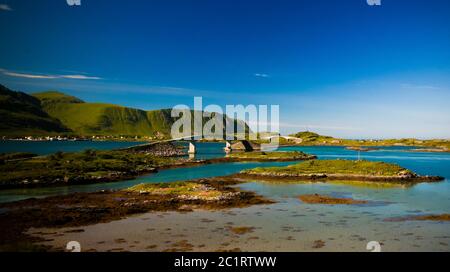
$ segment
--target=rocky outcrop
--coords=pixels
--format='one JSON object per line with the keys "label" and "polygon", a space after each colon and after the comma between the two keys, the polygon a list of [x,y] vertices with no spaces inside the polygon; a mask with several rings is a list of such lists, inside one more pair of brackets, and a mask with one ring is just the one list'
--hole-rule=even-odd
{"label": "rocky outcrop", "polygon": [[340,181],[357,181],[380,182],[408,183],[412,184],[422,182],[438,182],[444,180],[444,178],[439,176],[421,176],[408,173],[409,174],[400,174],[396,176],[387,176],[365,175],[341,174],[326,174],[322,173],[306,174],[295,173],[277,172],[262,172],[258,173],[247,170],[233,176],[240,178],[248,178],[257,179],[259,178],[263,180],[267,179],[282,180],[287,180],[291,181],[294,180],[317,181],[337,180]]}
{"label": "rocky outcrop", "polygon": [[125,150],[132,152],[144,153],[149,154],[160,157],[168,157],[185,156],[186,154],[183,147],[169,142],[164,142],[166,143],[151,143],[137,146],[126,149]]}
{"label": "rocky outcrop", "polygon": [[247,151],[245,152],[252,151],[261,150],[261,145],[254,143],[251,142],[246,140],[242,140],[232,144],[231,146],[231,150],[234,151]]}

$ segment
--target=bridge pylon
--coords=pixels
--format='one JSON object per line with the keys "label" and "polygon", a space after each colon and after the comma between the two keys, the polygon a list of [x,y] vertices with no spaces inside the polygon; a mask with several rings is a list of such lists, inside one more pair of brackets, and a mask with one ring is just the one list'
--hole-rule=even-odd
{"label": "bridge pylon", "polygon": [[190,142],[189,140],[189,145],[188,154],[196,154],[196,152],[197,152],[195,143],[192,139]]}

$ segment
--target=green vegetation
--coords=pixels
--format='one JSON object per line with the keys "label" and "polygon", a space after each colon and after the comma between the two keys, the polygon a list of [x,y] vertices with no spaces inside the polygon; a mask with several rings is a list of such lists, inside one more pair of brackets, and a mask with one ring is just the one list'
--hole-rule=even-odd
{"label": "green vegetation", "polygon": [[[152,139],[170,138],[171,126],[178,118],[172,118],[170,109],[147,111],[110,104],[98,103],[87,103],[78,98],[55,91],[50,91],[29,95],[25,93],[12,91],[5,87],[0,85],[0,136],[14,137],[33,136],[50,136],[59,135],[88,137],[92,136],[109,137],[144,137]],[[299,145],[303,146],[324,145],[333,145],[359,147],[382,146],[416,146],[427,147],[432,151],[450,151],[450,140],[387,139],[383,140],[363,140],[341,139],[325,136],[312,132],[307,131],[293,134],[291,139],[279,138],[279,145]],[[237,126],[248,132],[250,128],[242,121],[235,121]],[[261,139],[266,136],[277,135],[272,133],[260,133]],[[265,143],[269,140],[259,140],[255,143]],[[229,122],[234,122],[229,117],[223,116]],[[204,118],[204,124],[210,118]]]}
{"label": "green vegetation", "polygon": [[132,187],[126,190],[130,192],[137,192],[143,194],[147,193],[153,195],[165,195],[176,196],[186,198],[194,198],[204,200],[211,200],[220,197],[223,193],[216,189],[210,186],[203,184],[199,183],[187,182],[173,182],[169,183],[142,184]]}
{"label": "green vegetation", "polygon": [[145,136],[168,136],[170,132],[170,127],[173,121],[170,115],[170,110],[162,110],[147,112],[142,110],[124,107],[112,104],[96,103],[86,103],[77,98],[57,92],[45,92],[34,94],[34,96],[40,99],[43,107],[46,112],[59,120],[76,134],[85,136],[98,135],[117,136],[122,135]]}
{"label": "green vegetation", "polygon": [[59,133],[65,133],[70,131],[58,120],[48,115],[42,108],[39,100],[31,96],[21,92],[14,92],[1,85],[0,86],[0,134],[3,136],[17,136],[40,135],[53,135]]}
{"label": "green vegetation", "polygon": [[[34,93],[34,96],[40,99],[44,108],[47,113],[60,121],[77,135],[90,136],[98,135],[103,136],[149,136],[153,138],[170,138],[171,129],[172,125],[178,118],[171,117],[171,109],[167,109],[147,111],[110,104],[98,103],[86,103],[77,98],[57,92]],[[239,125],[246,126],[242,122],[238,122]],[[205,117],[204,122],[210,120]]]}
{"label": "green vegetation", "polygon": [[309,195],[303,195],[299,196],[299,199],[303,202],[309,204],[316,204],[337,205],[348,205],[367,204],[368,202],[369,201],[361,200],[355,200],[351,198],[338,198],[325,195],[313,194]]}
{"label": "green vegetation", "polygon": [[273,161],[282,160],[298,160],[313,159],[317,157],[305,153],[303,152],[295,151],[293,152],[238,152],[232,153],[227,156],[230,158],[240,159],[261,160],[275,160]]}
{"label": "green vegetation", "polygon": [[302,144],[306,145],[307,144],[311,144],[316,143],[320,144],[321,143],[332,143],[334,139],[333,137],[327,136],[323,136],[313,132],[305,131],[307,132],[301,132],[291,135],[290,136],[302,139]]}
{"label": "green vegetation", "polygon": [[382,162],[360,161],[340,160],[314,160],[312,161],[307,161],[284,167],[257,168],[243,171],[242,173],[249,174],[262,174],[267,173],[276,175],[279,174],[297,174],[301,175],[320,174],[330,174],[353,175],[376,176],[383,176],[388,177],[404,175],[414,175],[414,173],[395,164],[391,164]]}
{"label": "green vegetation", "polygon": [[[86,103],[78,98],[55,91],[49,91],[30,95],[20,92],[14,92],[0,85],[0,117],[3,121],[0,125],[0,136],[6,136],[10,137],[67,135],[78,136],[136,137],[146,137],[154,139],[170,138],[171,126],[178,118],[171,117],[171,109],[147,111],[110,104],[100,103]],[[241,121],[235,121],[238,126],[248,129],[245,123]],[[204,118],[205,123],[211,118]],[[234,121],[224,116],[230,122]]]}
{"label": "green vegetation", "polygon": [[432,147],[439,148],[445,151],[450,151],[450,140],[426,140],[428,141],[423,141],[420,145],[428,147]]}
{"label": "green vegetation", "polygon": [[85,103],[81,99],[71,96],[65,94],[57,91],[48,91],[46,92],[37,93],[33,94],[33,96],[40,100],[43,107],[49,107],[53,104],[64,103]]}
{"label": "green vegetation", "polygon": [[17,160],[32,158],[37,156],[36,154],[25,152],[18,152],[16,153],[1,153],[0,156],[0,164],[4,164],[6,161]]}
{"label": "green vegetation", "polygon": [[[422,140],[409,138],[403,139],[385,139],[381,140],[371,139],[346,139],[332,138],[334,137],[320,135],[312,132],[307,131],[305,132],[300,132],[289,136],[294,137],[301,139],[301,142],[286,141],[291,145],[308,146],[318,146],[323,145],[338,146],[361,147],[389,146],[412,146],[423,147],[436,148],[436,151],[450,151],[450,140],[437,139],[435,140]],[[282,144],[286,144],[285,140]]]}
{"label": "green vegetation", "polygon": [[105,151],[85,150],[87,151],[76,153],[65,153],[59,152],[46,157],[38,157],[25,160],[19,160],[5,161],[0,167],[0,172],[9,174],[0,176],[0,187],[11,187],[25,185],[73,184],[86,182],[99,181],[111,181],[135,177],[137,174],[154,171],[155,167],[165,166],[173,164],[175,159],[171,158],[162,158],[140,153],[130,153],[122,151]]}

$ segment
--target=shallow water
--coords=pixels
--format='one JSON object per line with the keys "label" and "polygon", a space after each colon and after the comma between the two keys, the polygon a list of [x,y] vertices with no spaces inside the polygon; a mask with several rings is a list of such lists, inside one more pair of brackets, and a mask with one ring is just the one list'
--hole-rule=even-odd
{"label": "shallow water", "polygon": [[[62,248],[68,241],[75,240],[80,242],[85,250],[114,251],[130,250],[135,251],[159,251],[177,248],[176,242],[187,240],[189,250],[202,251],[239,249],[246,251],[366,251],[366,244],[370,241],[381,242],[383,251],[450,251],[450,222],[421,222],[417,221],[395,222],[386,222],[385,219],[392,217],[428,214],[450,213],[450,153],[424,153],[406,151],[413,148],[391,147],[359,154],[363,159],[396,163],[423,175],[440,175],[446,177],[445,181],[437,183],[424,183],[409,187],[398,187],[356,186],[347,184],[321,183],[282,184],[250,181],[238,186],[244,190],[253,191],[278,202],[270,205],[260,205],[247,208],[218,211],[197,211],[190,213],[150,213],[108,223],[84,227],[84,232],[72,233],[64,233],[71,229],[53,230],[45,230],[48,234],[42,234],[47,239],[51,239],[46,243]],[[221,176],[238,172],[243,169],[264,165],[286,165],[290,163],[229,163],[165,170],[158,173],[141,177],[135,180],[114,183],[25,190],[10,190],[1,192],[0,201],[7,201],[34,196],[41,196],[79,191],[93,191],[103,189],[123,188],[135,184],[146,182],[166,182],[204,177]],[[314,205],[302,203],[298,198],[299,195],[313,193],[348,197],[371,201],[369,205]],[[282,151],[299,150],[318,155],[320,159],[332,159],[337,158],[354,159],[358,157],[358,153],[341,147],[283,147]],[[209,152],[205,156],[224,156],[217,148],[221,148],[220,144],[198,144]],[[242,226],[255,227],[251,233],[240,235],[234,234],[229,230],[230,226]],[[317,243],[324,246],[316,248]]]}

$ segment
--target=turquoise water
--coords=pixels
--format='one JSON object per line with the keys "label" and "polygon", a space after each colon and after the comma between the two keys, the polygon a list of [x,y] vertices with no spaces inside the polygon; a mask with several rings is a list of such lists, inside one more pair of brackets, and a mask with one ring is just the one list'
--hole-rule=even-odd
{"label": "turquoise water", "polygon": [[143,144],[143,142],[128,142],[106,141],[0,141],[0,153],[23,152],[31,152],[40,155],[46,155],[54,153],[59,151],[66,152],[75,152],[82,151],[88,149],[104,150],[108,150],[124,148],[133,146]]}
{"label": "turquoise water", "polygon": [[[197,143],[196,146],[197,153],[195,156],[196,159],[206,159],[219,158],[225,156],[224,152],[225,144],[223,143],[216,143],[212,142],[214,143]],[[181,142],[177,144],[187,147],[186,148],[187,151],[188,149],[188,143],[186,142]]]}
{"label": "turquoise water", "polygon": [[[428,199],[433,199],[432,203],[440,202],[435,206],[443,210],[450,210],[450,166],[450,153],[405,152],[412,147],[385,147],[379,150],[360,153],[361,158],[376,161],[383,161],[396,163],[423,175],[439,175],[447,178],[444,182],[431,184],[427,183],[417,185],[411,188],[374,190],[370,188],[363,188],[348,186],[321,184],[312,186],[313,190],[326,191],[331,189],[337,192],[344,190],[355,192],[363,191],[376,192],[387,196],[396,192],[410,198],[418,198],[417,201],[424,202],[432,202]],[[253,163],[228,163],[196,166],[189,168],[182,168],[163,170],[157,173],[139,177],[133,180],[118,182],[83,185],[75,185],[58,187],[4,190],[0,191],[0,202],[6,202],[35,197],[42,197],[79,192],[89,192],[112,189],[119,189],[147,182],[167,182],[229,175],[243,170],[261,166],[284,166],[293,162],[283,163],[276,162],[270,163]],[[337,158],[348,159],[355,159],[359,156],[357,152],[348,150],[342,147],[281,147],[281,151],[298,150],[318,155],[319,159],[333,159]],[[197,143],[198,153],[196,158],[211,158],[224,156],[222,143]],[[254,190],[261,191],[268,189],[275,192],[286,190],[290,191],[289,186],[283,186],[254,183],[250,183]],[[101,147],[112,146],[117,147],[119,143],[106,143]],[[38,150],[42,150],[41,143],[35,143]],[[86,142],[77,142],[82,146],[78,149],[85,147]],[[303,188],[307,188],[306,185],[297,185]],[[53,143],[46,143],[47,147]],[[386,201],[391,201],[389,196]],[[54,151],[59,147],[53,147]],[[131,143],[121,143],[127,145]],[[36,150],[27,150],[32,152]]]}
{"label": "turquoise water", "polygon": [[[450,251],[450,233],[449,222],[416,221],[396,222],[384,221],[388,218],[427,214],[450,213],[450,153],[439,153],[411,152],[412,147],[388,147],[373,151],[360,153],[362,159],[396,163],[423,175],[440,175],[446,177],[445,181],[437,183],[423,183],[410,187],[374,187],[329,183],[291,183],[287,184],[258,182],[250,180],[246,183],[238,185],[241,189],[252,191],[276,201],[274,204],[220,211],[197,211],[193,213],[183,213],[145,214],[140,217],[130,217],[122,220],[85,227],[85,232],[68,234],[62,230],[61,237],[50,237],[53,242],[63,245],[70,240],[82,241],[83,245],[102,250],[107,250],[118,246],[113,243],[118,238],[126,238],[143,241],[140,249],[134,244],[128,250],[139,250],[146,251],[148,245],[159,244],[158,250],[163,250],[165,243],[176,235],[182,234],[189,238],[190,243],[207,245],[198,250],[213,250],[222,249],[225,242],[244,251],[310,251],[315,240],[325,241],[324,251],[366,251],[366,245],[370,240],[382,243],[383,251]],[[164,170],[154,174],[143,176],[133,180],[111,183],[31,189],[0,190],[0,203],[28,198],[72,193],[125,188],[139,183],[168,182],[227,175],[258,166],[281,166],[289,163],[228,163]],[[298,195],[315,193],[340,197],[348,197],[370,201],[370,205],[312,205],[303,203],[298,199]],[[299,150],[318,155],[319,159],[357,159],[358,153],[341,147],[282,147],[280,151]],[[234,239],[232,235],[216,232],[230,222],[237,226],[256,226],[255,231],[250,235],[260,237],[256,240]],[[198,143],[199,158],[223,157],[223,144],[213,143]],[[147,231],[150,226],[155,230],[152,236]],[[202,220],[210,223],[203,225]],[[101,249],[100,243],[106,247]]]}

